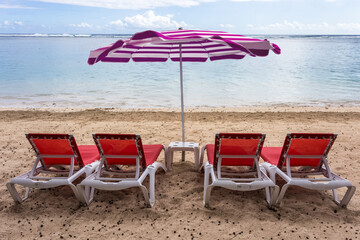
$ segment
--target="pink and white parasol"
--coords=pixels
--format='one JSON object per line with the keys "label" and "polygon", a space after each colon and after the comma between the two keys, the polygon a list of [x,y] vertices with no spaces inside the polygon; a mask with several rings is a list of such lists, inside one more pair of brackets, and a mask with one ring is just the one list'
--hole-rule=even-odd
{"label": "pink and white parasol", "polygon": [[241,59],[248,55],[254,57],[260,56],[261,57],[268,56],[270,49],[276,54],[280,54],[282,50],[275,44],[271,43],[267,40],[254,39],[246,36],[219,31],[180,30],[159,32],[153,31],[146,31],[134,34],[130,39],[120,40],[106,47],[91,51],[88,62],[91,65],[100,61],[105,62],[129,62],[131,58],[134,62],[164,62],[169,59],[180,62],[181,107],[182,111],[182,141],[185,142],[184,119],[183,88],[182,62],[204,62],[210,59],[211,61],[229,59]]}

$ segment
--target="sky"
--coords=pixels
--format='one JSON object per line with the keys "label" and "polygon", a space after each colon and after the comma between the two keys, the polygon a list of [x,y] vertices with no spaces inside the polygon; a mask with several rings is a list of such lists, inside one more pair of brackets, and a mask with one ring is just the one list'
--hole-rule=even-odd
{"label": "sky", "polygon": [[188,29],[221,30],[229,32],[247,34],[360,34],[360,0],[0,0],[0,33],[55,33],[60,34],[64,33],[75,34],[129,34],[146,30],[171,30],[179,28]]}

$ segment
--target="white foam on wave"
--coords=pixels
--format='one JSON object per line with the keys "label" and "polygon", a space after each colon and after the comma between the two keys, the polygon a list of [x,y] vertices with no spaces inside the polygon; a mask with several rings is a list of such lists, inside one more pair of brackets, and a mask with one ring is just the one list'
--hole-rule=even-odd
{"label": "white foam on wave", "polygon": [[35,33],[31,34],[0,34],[0,37],[92,37],[92,35],[90,34],[67,34],[69,33],[56,34],[38,33]]}
{"label": "white foam on wave", "polygon": [[75,34],[74,37],[91,37],[91,34]]}
{"label": "white foam on wave", "polygon": [[0,37],[64,37],[68,37],[73,38],[71,37],[80,38],[123,38],[121,39],[127,38],[129,38],[133,35],[129,34],[82,34],[74,33],[76,34],[62,33],[58,33],[60,34],[54,33],[0,33]]}

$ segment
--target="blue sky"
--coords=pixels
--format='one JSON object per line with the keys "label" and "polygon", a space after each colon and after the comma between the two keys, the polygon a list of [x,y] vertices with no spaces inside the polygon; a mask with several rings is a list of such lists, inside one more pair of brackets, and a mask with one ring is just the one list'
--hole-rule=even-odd
{"label": "blue sky", "polygon": [[0,33],[78,33],[82,34],[95,33],[103,33],[126,34],[150,29],[159,30],[166,30],[175,29],[181,26],[186,29],[222,30],[236,33],[249,34],[360,34],[360,0],[0,0]]}

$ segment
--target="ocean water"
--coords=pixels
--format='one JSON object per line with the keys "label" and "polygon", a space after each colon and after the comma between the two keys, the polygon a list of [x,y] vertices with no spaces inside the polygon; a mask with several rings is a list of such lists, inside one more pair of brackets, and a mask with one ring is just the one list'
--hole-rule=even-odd
{"label": "ocean water", "polygon": [[[94,107],[109,108],[155,108],[180,107],[179,63],[170,61],[163,63],[98,63],[92,66],[87,65],[87,59],[90,51],[114,42],[118,39],[130,37],[125,35],[46,35],[34,34],[24,35],[0,35],[0,107],[18,107],[22,108],[49,107],[90,108]],[[271,52],[266,58],[248,56],[241,60],[228,60],[200,63],[183,63],[185,107],[225,107],[283,105],[323,106],[328,105],[360,105],[360,36],[252,36],[259,38],[266,38],[280,46],[283,54],[277,55]]]}

